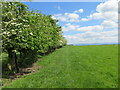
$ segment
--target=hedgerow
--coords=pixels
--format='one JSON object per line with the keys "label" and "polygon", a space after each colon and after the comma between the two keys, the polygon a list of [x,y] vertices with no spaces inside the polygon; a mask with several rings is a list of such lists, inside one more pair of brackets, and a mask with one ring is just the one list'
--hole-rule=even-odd
{"label": "hedgerow", "polygon": [[30,56],[31,55],[33,59],[35,58],[37,54],[44,55],[53,51],[57,48],[64,46],[67,42],[63,36],[62,34],[62,30],[61,26],[57,25],[58,20],[54,19],[52,19],[51,15],[44,15],[40,13],[37,11],[30,11],[28,10],[28,6],[22,3],[18,2],[3,2],[2,5],[2,31],[1,35],[2,35],[3,51],[6,51],[8,54],[8,66],[11,71],[19,72],[18,62],[17,55],[15,54],[20,53],[21,60],[25,60],[24,57],[28,55]]}

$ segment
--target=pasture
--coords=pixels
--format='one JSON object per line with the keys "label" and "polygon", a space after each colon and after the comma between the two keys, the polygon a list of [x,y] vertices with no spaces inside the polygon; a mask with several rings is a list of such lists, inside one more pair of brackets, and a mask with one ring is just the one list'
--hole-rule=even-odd
{"label": "pasture", "polygon": [[58,49],[52,53],[48,55],[41,58],[36,62],[37,66],[41,66],[43,68],[41,68],[35,72],[30,74],[30,75],[23,76],[22,78],[14,80],[14,81],[8,83],[4,88],[117,88],[118,82],[118,45],[93,45],[89,46],[65,46],[62,48]]}

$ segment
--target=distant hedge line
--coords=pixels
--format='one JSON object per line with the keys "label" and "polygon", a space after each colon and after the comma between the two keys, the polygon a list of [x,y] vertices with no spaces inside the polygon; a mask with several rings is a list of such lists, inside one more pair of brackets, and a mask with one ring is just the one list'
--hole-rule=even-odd
{"label": "distant hedge line", "polygon": [[65,39],[62,35],[62,30],[60,25],[59,27],[56,23],[59,21],[54,19],[53,18],[52,20],[51,15],[44,15],[40,13],[38,12],[40,11],[30,11],[28,10],[28,6],[22,3],[18,2],[3,2],[2,4],[1,2],[2,8],[2,31],[1,35],[2,35],[3,50],[7,52],[9,57],[8,64],[10,70],[13,71],[19,72],[19,68],[17,64],[17,57],[16,53],[20,52],[20,56],[21,58],[28,54],[31,55],[35,56],[39,53],[41,55],[43,55],[55,50],[55,49],[63,46],[66,45],[67,41]]}

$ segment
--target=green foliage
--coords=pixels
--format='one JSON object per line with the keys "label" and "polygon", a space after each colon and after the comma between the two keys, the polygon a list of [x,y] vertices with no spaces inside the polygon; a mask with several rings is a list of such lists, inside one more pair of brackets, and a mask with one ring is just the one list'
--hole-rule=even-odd
{"label": "green foliage", "polygon": [[40,13],[36,11],[29,11],[27,6],[22,3],[18,2],[3,2],[2,5],[3,12],[2,13],[2,32],[1,34],[3,38],[2,37],[3,46],[3,50],[8,52],[10,55],[10,52],[15,52],[13,53],[20,52],[23,58],[28,53],[34,54],[36,55],[37,53],[41,54],[45,54],[50,52],[54,50],[60,46],[62,46],[66,45],[67,42],[66,41],[63,37],[62,35],[62,31],[61,27],[56,24],[58,21],[51,18],[51,15],[43,15]]}
{"label": "green foliage", "polygon": [[[61,27],[56,24],[57,22],[57,20],[53,20],[49,14],[49,16],[43,15],[37,12],[31,11],[33,12],[31,12],[27,10],[28,8],[27,6],[21,3],[17,2],[5,2],[7,3],[3,3],[3,7],[2,24],[2,28],[3,34],[2,32],[3,40],[3,45],[4,49],[11,48],[13,48],[15,50],[21,50],[22,48],[27,49],[34,50],[38,51],[38,50],[42,52],[46,52],[50,49],[57,47],[60,45],[61,45],[60,41],[63,41],[64,41],[64,40],[61,34]],[[62,46],[63,44],[63,42],[62,42]]]}

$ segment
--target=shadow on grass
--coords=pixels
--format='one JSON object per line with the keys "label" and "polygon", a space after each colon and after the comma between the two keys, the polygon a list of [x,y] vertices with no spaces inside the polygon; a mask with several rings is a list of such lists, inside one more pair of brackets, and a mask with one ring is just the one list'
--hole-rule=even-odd
{"label": "shadow on grass", "polygon": [[15,75],[21,75],[30,73],[32,72],[28,71],[23,72],[24,69],[27,68],[32,67],[33,63],[35,63],[37,60],[38,59],[36,55],[36,58],[35,55],[29,55],[29,54],[22,58],[20,58],[20,54],[18,52],[17,55],[18,66],[20,70],[20,72],[19,73],[11,74],[11,71],[9,69],[7,63],[8,65],[8,54],[7,53],[3,53],[2,56],[2,78],[5,79],[13,79],[17,76]]}
{"label": "shadow on grass", "polygon": [[56,50],[54,50],[49,52],[48,52],[44,54],[41,54],[37,55],[39,54],[34,55],[36,54],[31,54],[27,53],[25,56],[25,53],[23,57],[20,57],[20,53],[17,53],[17,59],[18,65],[20,72],[18,73],[16,73],[12,75],[10,74],[11,72],[8,68],[7,63],[8,65],[8,54],[6,53],[2,53],[2,78],[5,79],[3,78],[8,79],[12,79],[16,78],[16,75],[22,75],[31,73],[32,71],[29,70],[32,69],[33,65],[38,59],[39,57],[39,59],[43,57],[41,56],[46,56],[50,54]]}

